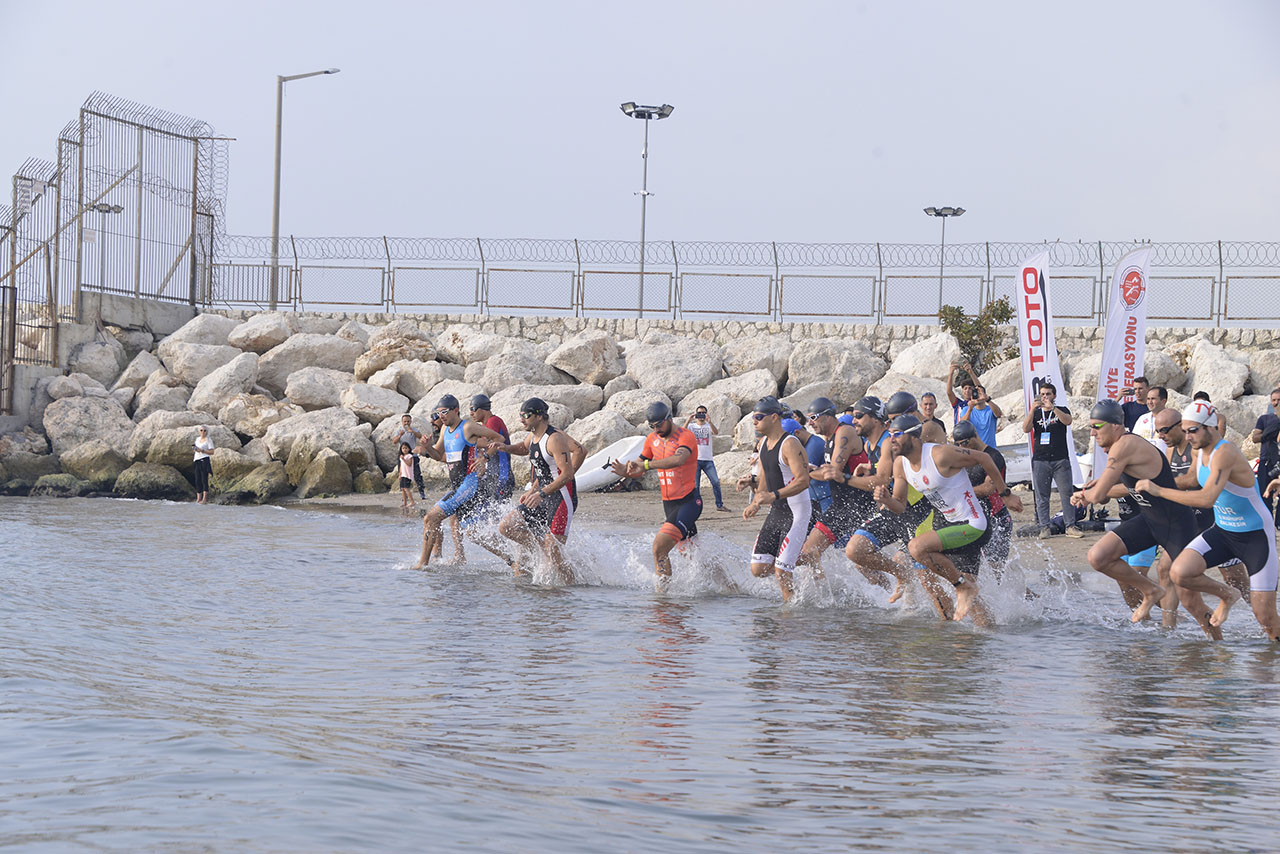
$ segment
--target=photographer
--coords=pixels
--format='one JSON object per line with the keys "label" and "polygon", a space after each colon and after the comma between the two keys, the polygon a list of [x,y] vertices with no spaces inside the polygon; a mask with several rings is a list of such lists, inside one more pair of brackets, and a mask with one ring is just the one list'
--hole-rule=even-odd
{"label": "photographer", "polygon": [[1038,405],[1030,410],[1024,418],[1022,426],[1025,433],[1032,434],[1032,470],[1036,517],[1042,539],[1051,536],[1050,521],[1050,494],[1052,486],[1056,484],[1061,502],[1066,536],[1079,538],[1083,534],[1076,525],[1076,508],[1071,505],[1070,498],[1073,490],[1070,454],[1074,451],[1068,429],[1073,420],[1068,408],[1056,405],[1056,387],[1049,383],[1044,383],[1039,386]]}
{"label": "photographer", "polygon": [[695,478],[695,489],[700,489],[700,477],[705,471],[712,486],[717,511],[728,511],[723,502],[720,482],[713,458],[712,437],[719,434],[717,427],[708,417],[708,409],[704,406],[698,406],[692,416],[686,420],[685,428],[691,432],[697,441],[697,466]]}

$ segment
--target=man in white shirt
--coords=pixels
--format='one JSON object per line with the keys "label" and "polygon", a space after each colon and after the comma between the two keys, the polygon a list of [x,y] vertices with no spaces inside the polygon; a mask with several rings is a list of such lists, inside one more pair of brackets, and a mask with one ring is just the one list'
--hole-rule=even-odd
{"label": "man in white shirt", "polygon": [[1166,445],[1156,431],[1155,416],[1167,407],[1168,395],[1167,387],[1159,386],[1151,386],[1147,393],[1146,401],[1148,412],[1140,416],[1132,429],[1133,433],[1138,435],[1155,445],[1163,453],[1166,449]]}
{"label": "man in white shirt", "polygon": [[718,428],[708,419],[708,409],[704,406],[698,406],[693,414],[686,422],[685,428],[692,432],[697,441],[698,454],[697,459],[697,471],[694,488],[700,490],[700,477],[705,471],[712,486],[717,511],[729,511],[723,502],[720,482],[713,458],[712,437],[718,434]]}

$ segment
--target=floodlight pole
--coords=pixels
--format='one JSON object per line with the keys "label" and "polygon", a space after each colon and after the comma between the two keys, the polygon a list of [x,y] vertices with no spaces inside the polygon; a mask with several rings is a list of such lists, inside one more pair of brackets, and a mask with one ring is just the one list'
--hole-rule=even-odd
{"label": "floodlight pole", "polygon": [[644,120],[644,142],[642,150],[642,189],[639,193],[642,201],[641,218],[638,301],[638,317],[643,317],[644,273],[645,263],[647,198],[649,194],[647,190],[647,158],[649,123],[651,119],[659,120],[667,118],[674,109],[671,105],[652,106],[638,105],[633,102],[626,102],[620,106],[625,115]]}
{"label": "floodlight pole", "polygon": [[945,258],[945,229],[946,219],[953,216],[958,217],[965,213],[965,209],[960,207],[926,207],[923,211],[928,215],[940,218],[942,223],[939,268],[938,308],[940,318],[943,304],[943,277]]}

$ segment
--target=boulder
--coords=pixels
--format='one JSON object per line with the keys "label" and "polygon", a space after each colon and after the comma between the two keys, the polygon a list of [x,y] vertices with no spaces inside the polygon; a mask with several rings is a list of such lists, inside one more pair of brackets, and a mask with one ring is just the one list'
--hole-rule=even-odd
{"label": "boulder", "polygon": [[506,339],[497,335],[480,332],[469,326],[459,324],[448,327],[435,338],[438,360],[466,366],[475,361],[482,361],[502,352],[506,344]]}
{"label": "boulder", "polygon": [[779,391],[778,380],[771,370],[763,368],[740,373],[712,383],[705,390],[725,395],[740,408],[740,414],[751,409],[760,398],[767,396],[776,396]]}
{"label": "boulder", "polygon": [[362,424],[355,428],[325,429],[300,435],[293,442],[285,466],[291,484],[297,485],[311,463],[322,450],[328,449],[338,454],[346,464],[352,477],[363,471],[378,468],[375,449],[370,438],[369,424]]}
{"label": "boulder", "polygon": [[637,429],[618,412],[609,410],[601,410],[574,421],[566,431],[572,437],[582,444],[589,456],[624,438],[637,434]]}
{"label": "boulder", "polygon": [[303,499],[316,496],[345,494],[352,491],[353,480],[351,472],[345,461],[333,450],[324,447],[315,457],[307,467],[299,481],[296,493],[297,497]]}
{"label": "boulder", "polygon": [[240,451],[241,455],[261,465],[271,461],[271,456],[266,444],[262,438],[254,438],[244,445]]}
{"label": "boulder", "polygon": [[160,430],[178,428],[191,428],[194,436],[194,428],[211,421],[207,414],[183,410],[181,411],[157,411],[144,418],[133,430],[127,450],[127,458],[134,461],[144,461],[149,451],[151,442]]}
{"label": "boulder", "polygon": [[192,392],[188,401],[188,408],[216,415],[229,401],[239,395],[247,393],[257,382],[258,355],[247,351],[221,367],[216,369],[201,379]]}
{"label": "boulder", "polygon": [[407,412],[410,406],[409,398],[395,391],[363,383],[354,383],[342,392],[340,399],[341,406],[353,412],[361,420],[376,426],[386,419],[399,416]]}
{"label": "boulder", "polygon": [[[899,391],[908,391],[918,399],[926,392],[933,392],[940,403],[939,410],[949,409],[946,393],[945,381],[930,377],[923,377],[890,372],[869,386],[865,394],[879,397],[882,401],[887,402],[890,396]],[[853,399],[841,402],[847,405],[855,402]]]}
{"label": "boulder", "polygon": [[[1016,424],[1020,426],[1026,413],[1025,404],[1025,393],[1021,390],[1016,390],[1007,393],[992,401],[999,406],[1004,415],[997,425],[999,429],[1008,424]],[[935,415],[950,423],[948,413],[944,413],[941,409],[950,409],[943,405]],[[1056,399],[1061,401],[1061,395]]]}
{"label": "boulder", "polygon": [[753,454],[749,451],[738,450],[716,454],[713,458],[722,486],[722,491],[727,494],[735,492],[738,479],[751,476],[753,472],[752,459]]}
{"label": "boulder", "polygon": [[6,455],[3,460],[7,483],[16,482],[24,488],[28,489],[36,483],[42,476],[59,473],[61,469],[58,457],[48,454],[36,454],[23,450],[18,450]]}
{"label": "boulder", "polygon": [[372,344],[367,352],[362,353],[355,361],[354,370],[356,378],[362,381],[393,363],[401,361],[432,361],[436,354],[432,342],[413,338],[384,338]]}
{"label": "boulder", "polygon": [[474,362],[466,366],[464,370],[463,379],[469,383],[482,384],[488,359],[483,361]]}
{"label": "boulder", "polygon": [[75,447],[95,439],[101,439],[122,454],[127,452],[134,425],[119,404],[110,398],[84,397],[75,397],[52,401],[45,410],[43,418],[44,430],[49,439],[54,453],[60,456]]}
{"label": "boulder", "polygon": [[237,482],[261,465],[260,461],[248,457],[230,448],[220,447],[215,449],[210,461],[211,467],[210,488],[215,493],[221,493],[233,490]]}
{"label": "boulder", "polygon": [[[174,427],[156,431],[149,445],[145,460],[150,463],[156,463],[171,466],[185,473],[191,473],[194,469],[194,443],[199,436],[196,427]],[[241,446],[239,439],[231,431],[221,424],[207,424],[209,438],[217,448],[227,448],[237,451]]]}
{"label": "boulder", "polygon": [[235,484],[229,497],[240,501],[261,504],[281,496],[287,495],[292,489],[285,474],[284,465],[278,461],[272,461],[259,466]]}
{"label": "boulder", "polygon": [[600,387],[592,384],[576,385],[541,385],[519,384],[502,388],[492,396],[491,400],[495,410],[499,408],[506,409],[513,405],[517,406],[530,397],[538,397],[549,403],[559,403],[569,408],[574,418],[581,418],[599,410],[603,402],[603,392]]}
{"label": "boulder", "polygon": [[359,343],[367,349],[370,343],[370,338],[377,328],[355,320],[346,322],[334,333],[339,337]]}
{"label": "boulder", "polygon": [[285,401],[275,401],[264,395],[241,393],[229,400],[218,413],[217,419],[238,434],[255,438],[262,437],[271,425],[286,418],[302,413],[303,409],[295,404]]}
{"label": "boulder", "polygon": [[288,376],[285,394],[289,401],[308,411],[331,408],[340,405],[343,391],[356,382],[354,374],[333,369],[317,367],[304,367]]}
{"label": "boulder", "polygon": [[1181,390],[1188,395],[1198,391],[1206,391],[1212,401],[1232,400],[1242,395],[1250,374],[1249,365],[1245,354],[1234,354],[1223,348],[1203,340],[1197,343],[1191,355],[1186,381]]}
{"label": "boulder", "polygon": [[459,365],[434,361],[415,361],[405,360],[392,363],[369,377],[367,381],[370,385],[374,385],[393,390],[407,397],[411,402],[416,403],[424,397],[438,384],[448,379],[459,380],[464,379],[464,369]]}
{"label": "boulder", "polygon": [[908,346],[899,353],[889,368],[889,372],[906,375],[931,378],[945,382],[951,365],[962,358],[960,344],[950,332],[942,332]]}
{"label": "boulder", "polygon": [[61,474],[51,474],[40,476],[30,491],[30,495],[34,496],[57,497],[76,497],[89,490],[88,486],[71,474],[63,473]]}
{"label": "boulder", "polygon": [[371,471],[365,471],[354,477],[352,485],[352,491],[359,494],[377,494],[383,491],[384,478],[378,473]]}
{"label": "boulder", "polygon": [[150,388],[145,388],[135,396],[133,418],[140,422],[156,412],[165,411],[186,411],[191,390],[184,386],[172,387],[164,385],[158,385]]}
{"label": "boulder", "polygon": [[[519,414],[520,406],[523,400],[508,399],[501,402],[493,402],[493,413],[503,420],[507,426],[509,433],[523,429]],[[563,404],[552,401],[547,401],[549,419],[551,424],[559,429],[566,429],[575,421],[573,411]]]}
{"label": "boulder", "polygon": [[1215,405],[1224,418],[1228,427],[1245,436],[1249,435],[1256,425],[1258,417],[1267,412],[1270,401],[1269,395],[1258,394],[1243,396],[1237,400],[1213,401]]}
{"label": "boulder", "polygon": [[609,400],[612,396],[622,391],[634,390],[639,388],[639,383],[632,377],[626,374],[624,374],[609,381],[604,387],[604,397],[605,401]]}
{"label": "boulder", "polygon": [[[400,431],[400,418],[382,420],[373,430],[370,437],[374,447],[378,467],[383,471],[394,469],[398,463],[398,452],[399,444],[394,437]],[[430,440],[430,429],[423,424],[412,422],[415,431],[426,434]]]}
{"label": "boulder", "polygon": [[476,384],[472,384],[456,379],[446,379],[437,384],[410,409],[410,413],[415,423],[424,426],[430,424],[430,416],[439,401],[444,395],[449,394],[457,398],[460,405],[465,407],[476,394],[486,393],[484,388]]}
{"label": "boulder", "polygon": [[1269,395],[1271,391],[1280,386],[1280,350],[1268,350],[1256,351],[1249,354],[1249,377],[1250,385],[1254,394]]}
{"label": "boulder", "polygon": [[172,345],[161,360],[165,368],[175,377],[188,386],[194,386],[215,370],[225,365],[243,354],[239,349],[224,345],[212,345],[180,342]]}
{"label": "boulder", "polygon": [[[1014,359],[1005,361],[982,374],[979,379],[991,399],[996,399],[1015,391],[1021,392],[1023,387],[1021,359]],[[946,407],[948,401],[943,393],[939,399],[941,403],[940,408]],[[943,376],[940,382],[945,392],[946,377]],[[1058,389],[1059,396],[1066,396],[1066,389]]]}
{"label": "boulder", "polygon": [[307,367],[322,368],[353,374],[356,361],[364,352],[363,346],[357,342],[331,335],[320,335],[308,333],[297,333],[262,356],[259,362],[259,383],[276,395],[283,395],[291,375]]}
{"label": "boulder", "polygon": [[159,359],[151,353],[144,351],[137,354],[115,381],[111,388],[113,390],[125,387],[132,387],[135,391],[141,389],[151,375],[158,370],[162,370],[163,366]]}
{"label": "boulder", "polygon": [[178,501],[193,500],[196,494],[192,485],[178,470],[170,466],[151,462],[139,462],[133,464],[119,475],[115,483],[114,492],[123,497],[145,499],[158,499]]}
{"label": "boulder", "polygon": [[112,384],[120,375],[123,368],[128,361],[122,344],[114,338],[109,338],[104,341],[100,340],[89,341],[74,348],[69,356],[68,365],[72,372],[87,374],[105,386]]}
{"label": "boulder", "polygon": [[778,335],[756,335],[747,337],[736,338],[726,343],[723,348],[724,365],[729,376],[733,377],[761,370],[767,370],[774,379],[775,385],[786,381],[788,374],[788,365],[794,345],[788,338]]}
{"label": "boulder", "polygon": [[215,314],[202,314],[195,317],[160,342],[156,349],[157,355],[165,362],[175,346],[179,344],[191,344],[217,346],[227,346],[230,333],[240,325],[237,321]]}
{"label": "boulder", "polygon": [[28,426],[19,431],[14,431],[0,435],[0,459],[12,453],[23,451],[36,454],[48,454],[50,449],[47,438],[40,432]]}
{"label": "boulder", "polygon": [[759,437],[754,428],[754,421],[750,413],[741,418],[734,427],[732,436],[734,450],[752,451]]}
{"label": "boulder", "polygon": [[325,409],[299,414],[270,425],[262,438],[272,458],[283,462],[289,458],[294,442],[302,435],[325,434],[356,429],[359,422],[356,416],[348,410],[338,407]]}
{"label": "boulder", "polygon": [[47,376],[37,379],[33,391],[33,395],[27,418],[27,424],[32,427],[37,428],[42,425],[44,410],[52,400],[48,393],[48,387],[54,377]]}
{"label": "boulder", "polygon": [[685,422],[696,410],[697,406],[705,406],[708,411],[708,419],[721,432],[727,434],[741,417],[742,411],[740,406],[726,395],[708,388],[695,390],[682,399],[676,411],[677,418],[676,423],[683,426]]}
{"label": "boulder", "polygon": [[105,328],[108,334],[115,340],[121,344],[127,359],[132,359],[141,352],[149,351],[155,344],[154,337],[151,332],[139,329],[128,329],[113,325],[107,324]]}
{"label": "boulder", "polygon": [[491,396],[504,388],[519,384],[540,385],[573,385],[572,377],[541,361],[524,353],[517,351],[500,353],[484,361],[483,374],[478,381]]}
{"label": "boulder", "polygon": [[616,411],[631,424],[639,426],[647,424],[646,411],[651,402],[659,401],[671,407],[671,399],[662,391],[658,389],[637,389],[615,393],[606,403],[604,409],[608,411]]}
{"label": "boulder", "polygon": [[131,460],[110,444],[100,439],[95,439],[71,449],[60,457],[61,468],[87,484],[89,489],[97,491],[106,491],[111,489],[119,475],[131,464]]}
{"label": "boulder", "polygon": [[1151,386],[1161,386],[1172,389],[1181,388],[1186,382],[1186,374],[1175,359],[1163,351],[1148,346],[1145,351],[1143,375],[1147,377]]}
{"label": "boulder", "polygon": [[[843,399],[836,394],[836,388],[834,383],[830,381],[818,381],[801,387],[781,398],[780,402],[787,408],[805,410],[814,398],[821,397],[829,397],[840,409],[855,402],[858,398]],[[755,404],[754,400],[748,408],[748,414]]]}
{"label": "boulder", "polygon": [[297,333],[321,335],[335,335],[344,326],[344,321],[333,317],[318,315],[300,315],[292,314],[288,316]]}
{"label": "boulder", "polygon": [[572,337],[553,350],[546,360],[547,364],[568,374],[579,382],[602,386],[625,372],[626,367],[614,339],[602,330],[588,330]]}
{"label": "boulder", "polygon": [[111,391],[108,396],[115,400],[127,414],[131,411],[136,394],[135,390],[129,387],[122,387]]}
{"label": "boulder", "polygon": [[256,315],[234,327],[226,337],[225,343],[249,353],[262,354],[283,343],[296,332],[288,316],[279,312],[270,312]]}
{"label": "boulder", "polygon": [[48,394],[52,400],[60,400],[73,397],[79,397],[84,395],[84,389],[78,381],[68,376],[59,376],[51,379],[47,388]]}
{"label": "boulder", "polygon": [[646,343],[652,339],[647,337],[645,343],[631,349],[627,355],[627,373],[636,379],[641,389],[660,390],[676,404],[694,389],[702,388],[721,377],[723,372],[723,359],[720,347],[712,343],[694,339],[672,338],[654,344]]}
{"label": "boulder", "polygon": [[786,395],[790,394],[806,385],[821,382],[830,382],[831,392],[828,396],[838,403],[852,402],[865,394],[868,387],[886,373],[886,363],[859,341],[839,338],[822,338],[795,343],[789,363]]}
{"label": "boulder", "polygon": [[[1077,355],[1063,362],[1064,381],[1071,393],[1076,396],[1096,398],[1101,373],[1102,357],[1100,352],[1085,352]],[[1058,396],[1059,400],[1064,396],[1061,390]]]}

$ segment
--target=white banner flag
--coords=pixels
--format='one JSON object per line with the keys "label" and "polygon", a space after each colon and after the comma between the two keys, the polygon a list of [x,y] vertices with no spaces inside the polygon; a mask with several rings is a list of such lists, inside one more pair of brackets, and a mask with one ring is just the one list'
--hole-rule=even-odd
{"label": "white banner flag", "polygon": [[[1122,395],[1123,390],[1132,388],[1135,378],[1142,375],[1144,368],[1148,278],[1147,268],[1152,249],[1144,246],[1127,254],[1117,264],[1111,284],[1097,400],[1110,399],[1122,402],[1133,399],[1131,395]],[[1093,471],[1095,478],[1106,464],[1106,453],[1096,448]]]}
{"label": "white banner flag", "polygon": [[[1027,413],[1037,406],[1040,387],[1046,383],[1054,385],[1065,406],[1066,391],[1062,376],[1054,332],[1053,320],[1049,298],[1049,281],[1046,271],[1049,253],[1045,251],[1029,258],[1021,266],[1016,297],[1021,361],[1025,404]],[[1073,483],[1082,483],[1080,467],[1071,435],[1072,429],[1068,427],[1068,448],[1072,469]],[[1033,434],[1028,434],[1029,449],[1034,453]]]}

